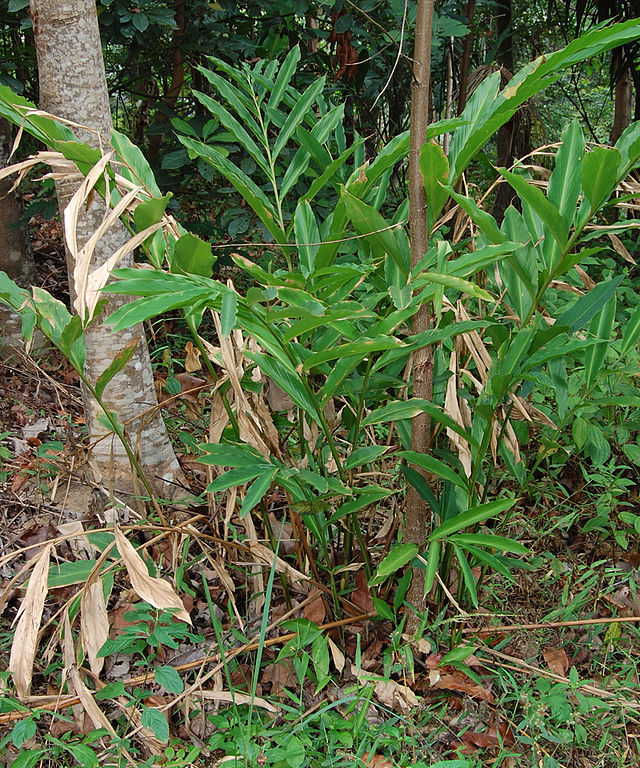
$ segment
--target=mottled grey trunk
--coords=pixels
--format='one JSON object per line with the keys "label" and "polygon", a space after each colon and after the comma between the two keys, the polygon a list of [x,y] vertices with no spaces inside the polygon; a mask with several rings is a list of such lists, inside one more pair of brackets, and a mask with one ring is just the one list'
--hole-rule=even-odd
{"label": "mottled grey trunk", "polygon": [[[34,283],[35,271],[33,252],[29,249],[23,228],[11,228],[22,216],[23,212],[21,202],[14,193],[9,193],[13,182],[9,177],[0,181],[0,269],[22,287],[28,288]],[[13,312],[4,304],[0,304],[0,345],[17,346],[21,343],[21,322],[19,316]],[[0,117],[0,169],[8,165],[12,142],[11,128],[6,120]]]}
{"label": "mottled grey trunk", "polygon": [[[112,128],[111,115],[94,0],[31,0],[30,5],[39,70],[40,106],[50,113],[99,131],[104,141],[108,142]],[[126,331],[111,335],[102,322],[95,322],[85,333],[87,352],[85,375],[93,383],[132,337],[139,338],[135,353],[126,368],[109,383],[103,397],[108,408],[116,412],[123,423],[152,484],[165,493],[171,488],[165,482],[172,482],[182,475],[158,409],[151,365],[143,327],[139,325]],[[88,430],[94,456],[102,470],[115,474],[120,482],[126,483],[131,476],[131,469],[124,449],[117,437],[108,431],[97,421],[102,410],[86,389],[83,394]],[[78,247],[82,247],[99,225],[105,213],[105,202],[98,196],[81,215],[78,228]],[[127,241],[128,236],[124,226],[117,224],[100,241],[93,257],[92,268],[96,268]],[[57,189],[60,210],[64,210],[79,184],[80,178],[59,183]],[[107,317],[127,299],[110,296],[102,317]],[[94,146],[99,144],[98,136],[90,131],[78,131],[79,137]],[[71,284],[74,265],[71,255],[67,251],[67,263]],[[133,260],[129,256],[119,266],[131,266]]]}

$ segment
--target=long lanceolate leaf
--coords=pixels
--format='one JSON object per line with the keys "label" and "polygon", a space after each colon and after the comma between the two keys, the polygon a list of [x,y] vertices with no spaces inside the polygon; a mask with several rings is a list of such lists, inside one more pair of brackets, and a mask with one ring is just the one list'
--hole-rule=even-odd
{"label": "long lanceolate leaf", "polygon": [[541,56],[518,72],[498,95],[500,73],[492,74],[476,89],[461,116],[466,123],[454,132],[449,154],[450,168],[450,185],[454,185],[471,160],[497,130],[509,120],[523,103],[550,84],[561,70],[640,37],[640,26],[635,18],[618,24],[594,28],[559,51],[546,56]]}
{"label": "long lanceolate leaf", "polygon": [[237,190],[256,213],[277,242],[281,244],[286,244],[285,234],[278,225],[275,209],[269,200],[259,187],[242,171],[233,163],[214,149],[201,142],[179,135],[179,140],[189,149],[205,160],[223,175]]}

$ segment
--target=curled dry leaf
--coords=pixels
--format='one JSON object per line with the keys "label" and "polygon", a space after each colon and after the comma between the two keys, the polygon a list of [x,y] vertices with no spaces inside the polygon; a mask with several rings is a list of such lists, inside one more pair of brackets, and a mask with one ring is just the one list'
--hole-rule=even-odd
{"label": "curled dry leaf", "polygon": [[124,535],[119,528],[115,528],[114,533],[117,546],[130,578],[133,589],[143,600],[157,608],[167,610],[176,609],[173,616],[189,624],[192,622],[179,597],[170,584],[162,579],[149,576],[146,565],[141,557]]}
{"label": "curled dry leaf", "polygon": [[309,576],[306,575],[294,568],[281,558],[276,556],[270,549],[258,542],[248,544],[255,560],[262,562],[272,568],[275,559],[275,568],[276,572],[285,574],[287,578],[294,582],[303,583],[309,581]]}
{"label": "curled dry leaf", "polygon": [[39,630],[46,596],[51,546],[47,545],[43,550],[36,563],[29,581],[25,596],[16,617],[17,623],[11,648],[9,671],[11,672],[18,695],[21,700],[28,696],[31,684]]}
{"label": "curled dry leaf", "polygon": [[255,707],[261,708],[273,713],[280,713],[280,708],[274,705],[263,698],[242,693],[236,691],[208,690],[203,690],[198,693],[199,698],[230,703],[241,704],[251,704]]}
{"label": "curled dry leaf", "polygon": [[340,649],[336,643],[328,636],[328,644],[330,652],[332,657],[333,663],[338,673],[342,673],[345,666],[345,656]]}
{"label": "curled dry leaf", "polygon": [[82,644],[89,661],[91,671],[98,677],[104,664],[104,657],[97,657],[98,652],[107,640],[109,632],[109,625],[102,581],[97,574],[91,576],[84,588],[81,599],[81,632]]}
{"label": "curled dry leaf", "polygon": [[410,688],[392,680],[380,680],[375,683],[374,690],[374,694],[381,704],[389,707],[402,714],[409,714],[419,703],[419,699]]}
{"label": "curled dry leaf", "polygon": [[544,659],[551,671],[556,674],[564,676],[568,672],[570,664],[568,657],[564,649],[560,648],[548,648],[543,653]]}

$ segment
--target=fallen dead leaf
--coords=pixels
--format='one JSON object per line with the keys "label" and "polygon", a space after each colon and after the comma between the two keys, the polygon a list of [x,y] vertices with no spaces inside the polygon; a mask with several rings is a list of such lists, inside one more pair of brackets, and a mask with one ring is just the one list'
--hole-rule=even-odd
{"label": "fallen dead leaf", "polygon": [[96,573],[88,582],[83,589],[81,600],[81,634],[82,644],[89,661],[90,669],[97,677],[100,673],[104,664],[104,658],[97,655],[100,649],[108,639],[109,631],[109,623],[102,581]]}
{"label": "fallen dead leaf", "polygon": [[174,616],[178,619],[193,624],[178,595],[167,581],[149,576],[147,568],[142,558],[117,526],[114,530],[116,545],[125,565],[135,592],[145,601],[159,609],[175,609]]}
{"label": "fallen dead leaf", "polygon": [[566,675],[570,665],[568,657],[564,649],[558,648],[548,648],[543,653],[544,659],[552,672],[562,676]]}
{"label": "fallen dead leaf", "polygon": [[23,600],[16,617],[17,623],[11,648],[9,668],[13,678],[19,698],[22,700],[28,696],[31,684],[39,630],[47,592],[47,585],[51,546],[47,545],[43,550],[35,565]]}
{"label": "fallen dead leaf", "polygon": [[437,669],[430,669],[428,676],[431,688],[457,691],[468,695],[475,699],[484,700],[491,702],[494,698],[492,692],[488,689],[475,683],[461,671],[448,666]]}
{"label": "fallen dead leaf", "polygon": [[368,751],[362,754],[362,762],[367,766],[374,768],[393,768],[393,762],[383,755],[379,754],[370,754]]}
{"label": "fallen dead leaf", "polygon": [[392,680],[378,680],[374,686],[374,694],[381,704],[389,707],[402,714],[409,714],[419,703],[419,699],[410,688]]}

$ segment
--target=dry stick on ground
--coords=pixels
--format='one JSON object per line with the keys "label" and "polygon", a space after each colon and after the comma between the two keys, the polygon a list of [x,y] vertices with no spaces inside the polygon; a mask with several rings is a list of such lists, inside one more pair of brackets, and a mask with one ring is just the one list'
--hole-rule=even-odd
{"label": "dry stick on ground", "polygon": [[618,617],[572,620],[556,622],[523,624],[509,625],[502,625],[494,627],[478,627],[463,629],[461,634],[466,635],[472,634],[481,635],[497,633],[508,633],[523,630],[548,629],[577,626],[596,625],[619,623],[629,623],[640,622],[640,616],[633,616],[629,617]]}
{"label": "dry stick on ground", "polygon": [[[200,678],[191,686],[162,709],[169,709],[194,690],[224,668],[225,664],[240,654],[256,650],[260,645],[259,640],[253,640],[229,652],[224,661],[218,661],[217,654],[175,666],[174,669],[179,672],[186,672],[216,661],[217,665]],[[30,696],[27,702],[39,705],[28,711],[23,710],[4,713],[0,714],[0,724],[5,724],[31,715],[35,711],[44,709],[57,711],[76,704],[80,701],[78,696],[53,694],[55,695]],[[377,612],[369,612],[321,625],[318,628],[323,631],[369,619],[377,616]],[[264,647],[280,644],[284,644],[298,637],[295,632],[264,640]],[[148,673],[121,681],[126,687],[130,686],[144,684],[150,680]],[[269,631],[277,626],[291,614],[287,613],[276,622],[272,623],[266,630]],[[81,670],[91,676],[90,670]],[[296,610],[301,606],[296,606]]]}

